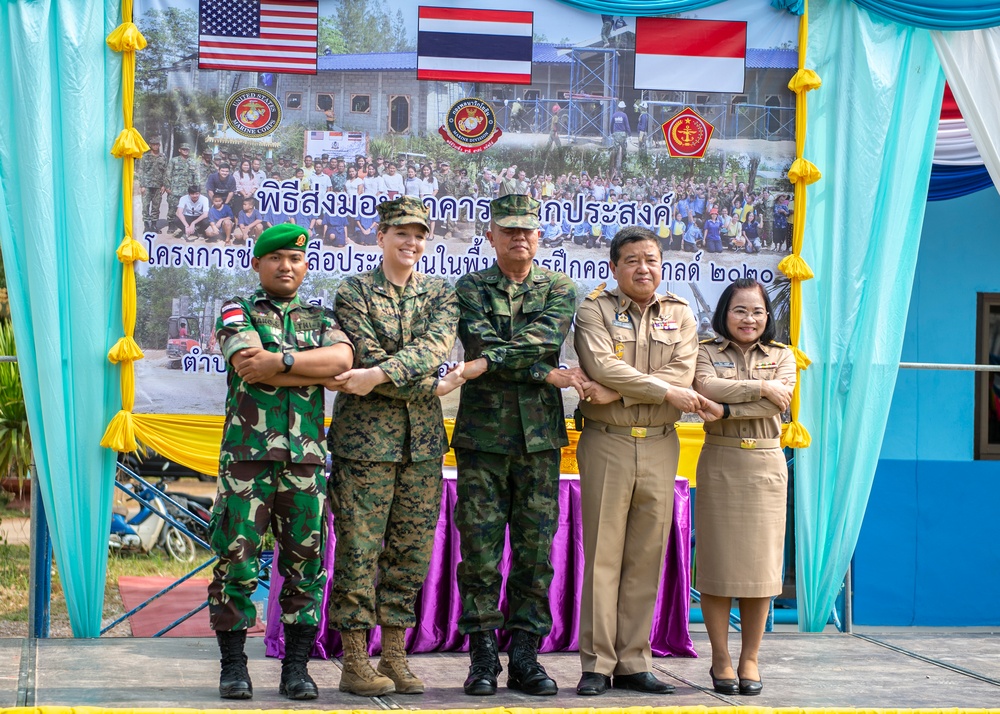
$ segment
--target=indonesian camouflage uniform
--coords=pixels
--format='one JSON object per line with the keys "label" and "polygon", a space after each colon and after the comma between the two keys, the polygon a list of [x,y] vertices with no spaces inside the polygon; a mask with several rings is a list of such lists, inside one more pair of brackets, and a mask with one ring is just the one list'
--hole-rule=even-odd
{"label": "indonesian camouflage uniform", "polygon": [[[275,387],[264,384],[247,384],[231,369],[227,376],[226,416],[221,447],[218,493],[213,509],[210,543],[218,559],[208,593],[212,628],[219,631],[247,629],[254,624],[256,611],[250,597],[257,585],[261,539],[271,525],[279,548],[277,567],[284,580],[280,596],[283,623],[316,625],[326,575],[322,565],[325,494],[325,450],[323,440],[324,395],[323,386]],[[297,352],[349,342],[328,311],[302,302],[298,296],[286,301],[273,300],[260,288],[249,298],[236,297],[224,304],[216,326],[217,341],[227,361],[241,348],[262,347],[272,352]]]}
{"label": "indonesian camouflage uniform", "polygon": [[454,343],[459,310],[453,289],[444,280],[414,272],[403,289],[390,283],[381,269],[347,278],[339,287],[334,305],[337,319],[355,346],[355,368],[380,367],[391,380],[364,396],[337,393],[328,443],[333,460],[330,489],[336,539],[335,567],[329,612],[330,625],[340,631],[370,629],[375,625],[406,628],[417,624],[412,603],[426,576],[440,509],[442,458],[448,450],[440,400],[435,394],[439,367],[447,361]]}
{"label": "indonesian camouflage uniform", "polygon": [[163,195],[161,191],[166,185],[168,163],[165,155],[148,152],[138,160],[136,168],[136,175],[140,185],[144,190],[142,198],[142,217],[146,231],[154,229],[159,216],[160,207]]}
{"label": "indonesian camouflage uniform", "polygon": [[168,166],[166,183],[169,194],[167,198],[168,206],[168,221],[176,222],[176,213],[180,198],[188,193],[190,185],[197,185],[202,192],[204,184],[200,181],[198,167],[195,159],[190,156],[186,159],[179,155],[170,159]]}
{"label": "indonesian camouflage uniform", "polygon": [[[452,442],[458,463],[456,521],[461,537],[462,562],[458,565],[458,582],[463,604],[458,630],[464,634],[506,627],[544,636],[552,627],[547,593],[553,574],[548,552],[558,523],[560,447],[568,444],[560,389],[543,381],[551,370],[558,368],[559,351],[569,331],[576,304],[576,288],[567,276],[534,265],[522,284],[510,280],[496,266],[463,276],[456,285],[461,313],[459,332],[467,362],[484,356],[489,364],[485,374],[464,384]],[[501,580],[499,569],[508,523],[512,559],[506,587],[509,612],[506,622],[499,608]]]}

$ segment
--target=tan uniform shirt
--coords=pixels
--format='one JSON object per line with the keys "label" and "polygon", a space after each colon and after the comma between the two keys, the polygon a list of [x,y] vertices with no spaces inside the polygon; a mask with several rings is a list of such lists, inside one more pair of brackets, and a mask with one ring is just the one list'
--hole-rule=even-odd
{"label": "tan uniform shirt", "polygon": [[588,297],[578,308],[575,324],[575,346],[581,367],[590,378],[620,393],[623,398],[611,404],[599,405],[579,402],[585,418],[618,426],[657,426],[671,424],[681,418],[680,410],[663,400],[670,387],[691,387],[694,376],[695,357],[698,349],[696,321],[686,301],[670,293],[657,295],[653,303],[642,310],[628,297],[614,288]]}
{"label": "tan uniform shirt", "polygon": [[699,346],[694,388],[708,399],[730,405],[730,418],[704,424],[706,433],[717,436],[739,438],[778,439],[781,434],[781,415],[776,405],[761,396],[761,380],[786,379],[790,385],[794,385],[796,374],[795,360],[792,351],[778,342],[765,345],[758,342],[745,353],[733,342],[720,337]]}

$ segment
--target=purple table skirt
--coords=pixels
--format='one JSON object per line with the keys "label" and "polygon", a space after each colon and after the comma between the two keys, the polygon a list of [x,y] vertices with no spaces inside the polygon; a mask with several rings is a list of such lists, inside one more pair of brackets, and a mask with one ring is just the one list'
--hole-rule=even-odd
{"label": "purple table skirt", "polygon": [[[466,638],[457,629],[461,606],[455,570],[460,560],[459,535],[454,519],[456,480],[444,478],[442,502],[428,575],[415,603],[417,625],[406,633],[409,653],[467,650]],[[690,497],[688,480],[679,478],[675,482],[674,514],[651,632],[652,652],[658,656],[697,657],[689,632],[690,578]],[[584,566],[579,480],[565,479],[560,482],[560,521],[550,554],[555,571],[549,594],[553,625],[550,634],[540,642],[540,652],[578,650],[579,604]],[[280,658],[285,654],[278,596],[283,581],[276,568],[272,570],[265,639],[266,655]],[[326,659],[341,654],[340,634],[329,627],[326,617],[329,583],[324,591],[320,630],[312,656]],[[325,559],[326,572],[333,574],[335,543],[331,515]],[[372,655],[380,652],[380,634],[377,627],[372,635],[369,648]],[[509,544],[500,563],[505,583],[510,564]],[[506,633],[499,632],[501,648],[506,647]],[[506,598],[501,595],[501,610],[506,611]]]}

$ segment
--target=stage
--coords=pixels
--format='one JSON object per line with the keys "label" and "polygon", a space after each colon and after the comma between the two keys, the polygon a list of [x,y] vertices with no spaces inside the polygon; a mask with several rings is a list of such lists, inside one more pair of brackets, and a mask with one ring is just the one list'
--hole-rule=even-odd
{"label": "stage", "polygon": [[249,666],[256,690],[252,701],[223,701],[217,696],[218,654],[214,640],[203,638],[146,639],[114,638],[95,640],[0,640],[0,707],[65,707],[320,710],[551,708],[573,709],[643,707],[735,707],[864,709],[1000,708],[1000,638],[991,632],[900,630],[856,634],[806,634],[783,632],[766,634],[762,651],[763,691],[759,697],[726,697],[710,691],[708,644],[705,632],[691,632],[701,658],[655,658],[656,674],[678,687],[674,695],[658,697],[614,690],[601,697],[581,698],[574,693],[580,670],[576,652],[544,654],[540,659],[561,686],[558,697],[530,697],[505,689],[506,672],[496,697],[467,697],[461,690],[468,661],[466,653],[428,653],[411,657],[411,667],[429,686],[425,695],[395,695],[366,699],[338,692],[339,660],[313,660],[310,669],[320,688],[320,698],[313,702],[292,702],[277,694],[280,661],[265,657],[263,637],[248,640]]}

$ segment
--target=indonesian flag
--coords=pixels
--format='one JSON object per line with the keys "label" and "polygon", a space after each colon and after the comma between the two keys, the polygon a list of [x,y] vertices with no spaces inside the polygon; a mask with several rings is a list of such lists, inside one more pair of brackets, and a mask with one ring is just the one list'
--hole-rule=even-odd
{"label": "indonesian flag", "polygon": [[743,21],[724,21],[671,18],[639,17],[636,21],[635,79],[633,84],[636,89],[733,93],[742,93],[744,89],[747,39],[747,23]]}
{"label": "indonesian flag", "polygon": [[242,324],[245,320],[244,314],[242,308],[239,304],[232,302],[228,302],[223,305],[221,312],[222,323],[224,327],[236,324]]}

